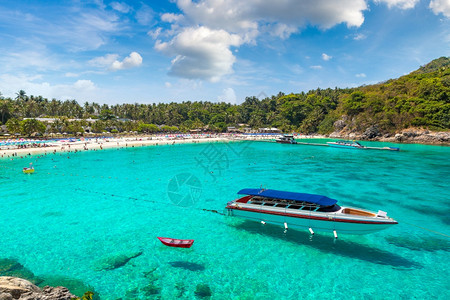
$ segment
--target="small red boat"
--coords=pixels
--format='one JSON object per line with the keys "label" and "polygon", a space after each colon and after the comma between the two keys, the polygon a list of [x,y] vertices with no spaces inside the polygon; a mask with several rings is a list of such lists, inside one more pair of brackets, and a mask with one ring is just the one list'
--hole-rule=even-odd
{"label": "small red boat", "polygon": [[177,239],[162,237],[157,237],[164,245],[172,247],[186,248],[190,248],[194,242],[194,240],[189,240]]}

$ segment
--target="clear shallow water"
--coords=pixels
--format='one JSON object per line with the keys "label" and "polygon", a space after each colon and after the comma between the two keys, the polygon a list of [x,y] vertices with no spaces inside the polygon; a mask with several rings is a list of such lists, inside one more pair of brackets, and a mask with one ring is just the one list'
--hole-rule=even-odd
{"label": "clear shallow water", "polygon": [[[214,299],[289,299],[337,297],[343,299],[449,299],[450,273],[448,266],[450,255],[450,194],[448,181],[450,177],[450,147],[377,143],[362,143],[368,146],[399,146],[400,152],[361,150],[254,142],[157,146],[61,154],[10,160],[0,160],[0,258],[13,258],[37,276],[61,276],[78,279],[92,286],[102,299],[201,298],[195,292],[200,284],[208,285]],[[251,222],[214,213],[203,209],[222,211],[227,202],[237,197],[236,192],[242,188],[260,187],[321,194],[338,199],[340,204],[385,211],[400,224],[379,233],[362,236],[342,235],[335,241],[331,233],[312,236],[307,232],[290,230],[285,234],[283,228]],[[196,239],[191,249],[179,249],[163,246],[155,236]],[[25,176],[20,170],[32,161],[37,172]]]}

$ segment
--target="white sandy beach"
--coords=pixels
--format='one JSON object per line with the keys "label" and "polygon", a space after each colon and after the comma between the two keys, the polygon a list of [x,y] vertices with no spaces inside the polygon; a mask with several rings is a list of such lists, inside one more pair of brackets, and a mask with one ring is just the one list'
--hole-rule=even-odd
{"label": "white sandy beach", "polygon": [[86,151],[93,150],[98,151],[110,148],[116,148],[166,145],[188,143],[223,142],[249,140],[269,140],[275,138],[275,136],[259,136],[237,135],[218,134],[204,135],[159,135],[139,136],[121,137],[80,139],[78,138],[74,141],[69,142],[69,139],[58,141],[53,141],[43,144],[33,147],[32,143],[28,144],[26,148],[19,148],[16,146],[4,146],[0,147],[0,157],[6,158],[14,156],[19,157],[29,155],[65,152]]}

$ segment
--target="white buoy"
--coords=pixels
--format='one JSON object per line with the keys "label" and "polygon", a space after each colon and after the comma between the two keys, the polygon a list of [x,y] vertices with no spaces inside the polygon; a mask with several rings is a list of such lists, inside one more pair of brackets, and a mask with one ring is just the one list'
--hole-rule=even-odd
{"label": "white buoy", "polygon": [[314,236],[314,232],[312,228],[309,228],[309,230],[312,236],[313,234]]}
{"label": "white buoy", "polygon": [[336,230],[333,231],[335,239],[339,238],[338,237]]}
{"label": "white buoy", "polygon": [[261,224],[265,225],[267,223],[265,221],[261,221]]}
{"label": "white buoy", "polygon": [[288,226],[286,222],[284,224],[285,230],[289,229],[288,228]]}

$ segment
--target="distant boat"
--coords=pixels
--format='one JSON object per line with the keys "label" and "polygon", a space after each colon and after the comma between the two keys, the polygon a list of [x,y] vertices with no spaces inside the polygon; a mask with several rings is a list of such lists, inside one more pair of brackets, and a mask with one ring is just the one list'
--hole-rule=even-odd
{"label": "distant boat", "polygon": [[177,239],[162,237],[157,237],[164,245],[172,247],[186,248],[190,248],[193,245],[194,241],[195,240],[189,240]]}
{"label": "distant boat", "polygon": [[400,148],[396,147],[369,147],[361,145],[359,142],[347,140],[339,140],[335,142],[327,142],[327,145],[333,147],[341,148],[356,149],[361,149],[380,150],[399,151],[400,151]]}
{"label": "distant boat", "polygon": [[374,212],[358,208],[342,207],[336,204],[337,200],[324,196],[312,194],[260,189],[243,189],[237,193],[245,196],[230,202],[226,205],[229,215],[245,218],[254,221],[259,221],[263,224],[270,223],[277,225],[284,225],[285,229],[291,228],[302,229],[308,229],[313,235],[315,231],[323,231],[334,232],[336,238],[338,232],[348,234],[367,234],[388,228],[398,223],[395,220],[387,216],[386,212],[382,211]]}
{"label": "distant boat", "polygon": [[277,144],[278,143],[291,144],[295,144],[297,143],[294,138],[293,135],[284,135],[276,139]]}
{"label": "distant boat", "polygon": [[367,148],[363,146],[359,143],[355,141],[343,140],[339,140],[335,142],[327,142],[328,145],[332,147],[344,148],[357,149],[363,149]]}

